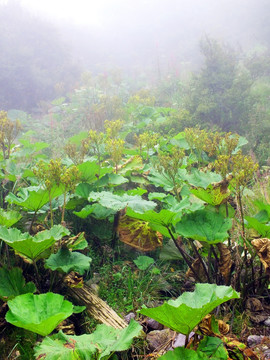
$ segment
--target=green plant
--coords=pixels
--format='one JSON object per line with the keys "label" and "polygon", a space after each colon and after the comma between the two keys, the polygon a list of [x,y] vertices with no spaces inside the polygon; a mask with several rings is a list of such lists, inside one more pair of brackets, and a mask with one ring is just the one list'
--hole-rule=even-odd
{"label": "green plant", "polygon": [[214,284],[196,284],[194,293],[186,292],[175,300],[171,300],[156,308],[144,308],[137,312],[150,317],[173,330],[184,334],[188,337],[190,333],[201,321],[204,317],[219,305],[229,300],[239,298],[239,294],[230,287],[224,286],[218,286]]}
{"label": "green plant", "polygon": [[50,334],[55,329],[57,325],[73,313],[73,307],[72,303],[64,299],[64,297],[58,294],[50,293],[35,295],[29,293],[17,296],[12,300],[8,301],[9,310],[6,315],[6,320],[13,325],[32,331],[43,336]]}

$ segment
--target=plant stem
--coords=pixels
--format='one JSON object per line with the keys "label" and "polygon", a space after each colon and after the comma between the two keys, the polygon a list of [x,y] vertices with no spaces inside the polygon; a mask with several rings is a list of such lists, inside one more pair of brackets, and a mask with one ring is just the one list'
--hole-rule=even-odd
{"label": "plant stem", "polygon": [[174,242],[175,245],[181,254],[183,258],[191,270],[192,272],[199,282],[203,282],[202,281],[200,277],[196,272],[192,264],[189,260],[187,256],[186,255],[185,251],[179,245],[176,240],[170,229],[171,228],[167,228],[171,237]]}

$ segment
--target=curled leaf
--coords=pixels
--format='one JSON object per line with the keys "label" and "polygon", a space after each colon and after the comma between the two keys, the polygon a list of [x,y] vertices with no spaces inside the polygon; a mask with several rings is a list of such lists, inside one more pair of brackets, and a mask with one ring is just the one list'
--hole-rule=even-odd
{"label": "curled leaf", "polygon": [[224,279],[226,285],[228,285],[230,281],[231,269],[233,263],[232,260],[231,253],[227,246],[226,245],[222,243],[218,243],[217,246],[220,253],[219,264],[219,269]]}
{"label": "curled leaf", "polygon": [[270,239],[266,238],[258,238],[260,239],[255,239],[251,242],[257,253],[265,269],[267,274],[270,275]]}

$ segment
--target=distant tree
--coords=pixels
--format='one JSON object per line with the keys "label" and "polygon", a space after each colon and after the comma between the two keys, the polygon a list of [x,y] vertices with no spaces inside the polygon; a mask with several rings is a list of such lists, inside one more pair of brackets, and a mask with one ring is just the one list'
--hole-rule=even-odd
{"label": "distant tree", "polygon": [[72,64],[70,55],[66,46],[59,36],[56,29],[49,23],[39,18],[33,16],[23,8],[18,1],[12,1],[4,5],[0,6],[0,49],[1,53],[0,62],[0,108],[7,110],[13,108],[28,110],[36,106],[39,101],[51,99],[55,98],[55,84],[64,82],[65,86],[63,90],[67,91],[69,86],[73,83],[78,74],[78,68]]}

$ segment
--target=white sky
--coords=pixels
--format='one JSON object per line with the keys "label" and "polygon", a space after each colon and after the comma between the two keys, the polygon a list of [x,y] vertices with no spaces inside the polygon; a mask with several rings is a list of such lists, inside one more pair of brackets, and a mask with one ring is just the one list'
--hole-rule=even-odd
{"label": "white sky", "polygon": [[69,21],[76,24],[87,24],[97,26],[103,26],[103,13],[107,6],[111,3],[118,3],[123,1],[119,0],[62,0],[21,0],[21,4],[35,12],[40,13],[44,15],[49,15],[49,17],[53,19],[57,18],[61,18]]}

